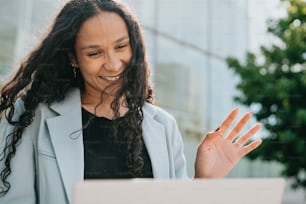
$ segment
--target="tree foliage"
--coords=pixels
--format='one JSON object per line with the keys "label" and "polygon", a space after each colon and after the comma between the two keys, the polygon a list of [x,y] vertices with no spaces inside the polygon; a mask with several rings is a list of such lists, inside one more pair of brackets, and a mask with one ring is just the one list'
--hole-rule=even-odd
{"label": "tree foliage", "polygon": [[261,53],[258,57],[254,53],[248,52],[244,63],[235,58],[227,57],[227,64],[241,79],[237,86],[240,94],[235,96],[235,100],[244,105],[257,107],[257,111],[254,114],[258,121],[262,122],[269,135],[263,141],[263,144],[256,150],[247,156],[251,159],[257,158],[268,161],[276,161],[283,164],[283,175],[294,178],[294,187],[302,187],[306,190],[306,84],[306,0],[281,0],[287,7],[287,13],[286,17],[276,20],[270,20],[268,23],[268,32],[278,39],[275,43],[269,46],[262,46],[260,49]]}

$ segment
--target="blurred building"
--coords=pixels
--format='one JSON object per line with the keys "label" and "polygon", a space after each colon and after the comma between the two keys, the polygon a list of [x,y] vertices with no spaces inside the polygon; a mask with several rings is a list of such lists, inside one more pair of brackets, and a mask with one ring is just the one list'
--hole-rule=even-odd
{"label": "blurred building", "polygon": [[12,68],[16,68],[20,62],[33,47],[37,44],[37,40],[42,34],[54,15],[57,9],[63,1],[59,0],[14,0],[8,1],[0,0],[0,73],[0,79],[10,73]]}
{"label": "blurred building", "polygon": [[[122,0],[131,6],[139,18],[144,29],[150,63],[152,71],[152,81],[155,89],[156,103],[176,117],[184,140],[189,176],[193,176],[193,164],[197,146],[207,131],[214,130],[222,121],[232,108],[240,106],[233,101],[233,95],[239,94],[234,86],[239,80],[227,66],[224,59],[229,56],[233,56],[243,60],[248,49],[256,52],[260,44],[269,43],[271,39],[266,33],[266,18],[274,17],[275,11],[281,10],[278,0],[192,0]],[[5,75],[18,65],[27,52],[36,45],[37,40],[51,20],[59,7],[64,1],[60,0],[14,0],[8,1],[0,0],[0,78]],[[257,162],[249,162],[243,159],[229,175],[237,177],[277,176],[281,168],[276,164]],[[243,113],[250,109],[240,107]]]}

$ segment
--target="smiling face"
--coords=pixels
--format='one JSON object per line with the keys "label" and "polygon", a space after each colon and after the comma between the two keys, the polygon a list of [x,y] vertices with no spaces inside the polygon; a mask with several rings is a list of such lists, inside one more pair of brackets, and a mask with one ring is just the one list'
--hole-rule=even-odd
{"label": "smiling face", "polygon": [[97,15],[86,20],[81,27],[76,38],[75,49],[76,55],[76,59],[71,59],[77,64],[84,79],[85,87],[83,94],[100,97],[102,91],[109,95],[114,95],[121,86],[121,77],[122,73],[128,65],[132,56],[132,52],[129,39],[128,29],[123,19],[117,14],[113,12],[107,12],[103,11]]}

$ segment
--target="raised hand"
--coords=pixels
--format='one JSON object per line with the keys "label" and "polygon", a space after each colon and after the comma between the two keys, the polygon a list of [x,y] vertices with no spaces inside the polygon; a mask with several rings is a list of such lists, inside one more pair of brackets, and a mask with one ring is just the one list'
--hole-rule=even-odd
{"label": "raised hand", "polygon": [[239,133],[253,114],[249,112],[244,115],[228,134],[224,135],[231,125],[236,117],[238,113],[238,108],[232,110],[232,111],[218,128],[213,132],[209,132],[200,144],[198,148],[197,153],[195,164],[195,178],[218,178],[223,177],[231,171],[233,167],[237,164],[240,159],[253,150],[259,146],[263,141],[259,139],[254,141],[247,145],[246,144],[253,135],[261,128],[261,124],[259,123],[256,124],[245,133],[239,137]]}

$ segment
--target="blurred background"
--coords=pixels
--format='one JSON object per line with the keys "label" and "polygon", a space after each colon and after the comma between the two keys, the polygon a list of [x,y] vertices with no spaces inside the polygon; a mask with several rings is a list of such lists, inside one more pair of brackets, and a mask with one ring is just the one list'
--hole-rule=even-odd
{"label": "blurred background", "polygon": [[[265,124],[265,119],[262,115],[263,109],[262,103],[249,103],[242,99],[248,98],[247,91],[236,85],[249,83],[241,72],[250,65],[247,51],[258,57],[252,65],[261,66],[261,75],[268,62],[268,57],[263,55],[261,46],[266,46],[271,55],[274,53],[273,44],[286,48],[275,33],[268,32],[268,25],[272,26],[278,23],[268,24],[268,19],[280,19],[288,17],[288,10],[296,2],[301,2],[297,6],[303,15],[299,22],[295,21],[295,27],[306,30],[305,19],[306,11],[305,0],[288,1],[272,0],[173,0],[124,0],[135,12],[144,28],[149,60],[152,71],[152,82],[154,86],[157,105],[161,106],[173,115],[177,119],[185,144],[185,151],[188,164],[188,173],[192,178],[193,172],[193,164],[197,146],[206,132],[214,130],[234,107],[240,107],[240,114],[250,111],[257,113],[248,128],[257,121],[264,122],[265,127],[256,137],[268,137],[272,135],[271,122]],[[4,78],[16,68],[20,62],[35,45],[65,0],[0,0],[0,84],[3,83]],[[305,203],[305,154],[297,155],[290,158],[292,162],[299,161],[302,166],[293,172],[284,171],[284,163],[276,156],[265,157],[254,154],[253,156],[243,159],[227,177],[286,177],[287,183],[283,203],[288,204],[300,204]],[[306,54],[305,47],[302,47],[302,62],[299,61],[300,71],[304,75],[304,79],[306,85],[305,69],[305,62]],[[300,135],[300,144],[301,152],[305,152],[305,135]],[[291,188],[291,184],[301,187],[296,189]],[[250,83],[250,87],[256,87],[257,80],[254,86]],[[282,148],[274,151],[282,152]],[[270,154],[265,149],[264,154]],[[305,45],[305,36],[302,41]],[[306,118],[306,113],[301,115]],[[254,82],[254,78],[249,80]],[[277,106],[279,111],[281,106]],[[281,59],[285,58],[282,54]]]}

